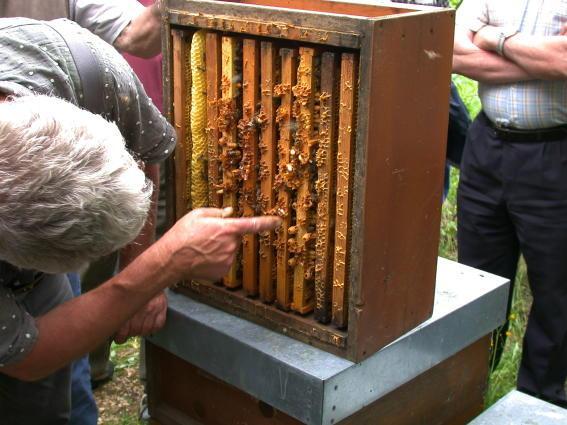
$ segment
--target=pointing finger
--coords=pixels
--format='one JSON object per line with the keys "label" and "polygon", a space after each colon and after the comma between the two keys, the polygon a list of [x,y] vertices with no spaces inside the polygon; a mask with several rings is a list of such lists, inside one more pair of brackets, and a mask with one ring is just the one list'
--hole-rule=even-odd
{"label": "pointing finger", "polygon": [[222,217],[225,218],[231,217],[233,213],[233,208],[231,207],[227,207],[222,210]]}
{"label": "pointing finger", "polygon": [[[194,216],[200,217],[221,218],[226,217],[226,212],[227,208],[223,209],[217,208],[200,208],[193,210],[191,214]],[[229,213],[232,214],[232,211]]]}
{"label": "pointing finger", "polygon": [[274,230],[281,224],[281,218],[274,216],[264,216],[260,217],[231,218],[229,218],[224,220],[224,224],[230,226],[237,233],[243,235],[249,233],[257,233],[265,231]]}

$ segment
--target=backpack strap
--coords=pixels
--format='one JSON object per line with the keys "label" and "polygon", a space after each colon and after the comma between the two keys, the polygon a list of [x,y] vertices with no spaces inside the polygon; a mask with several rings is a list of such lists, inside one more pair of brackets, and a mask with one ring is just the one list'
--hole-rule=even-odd
{"label": "backpack strap", "polygon": [[60,35],[67,45],[76,66],[80,79],[83,97],[79,99],[79,106],[93,113],[100,115],[104,113],[104,103],[103,99],[104,87],[102,78],[101,67],[98,59],[87,44],[74,37],[63,34],[49,22],[44,22]]}
{"label": "backpack strap", "polygon": [[21,269],[10,264],[0,259],[0,285],[4,286],[12,290],[14,293],[19,294],[27,292],[34,288],[41,280],[44,275],[44,273],[33,270]]}

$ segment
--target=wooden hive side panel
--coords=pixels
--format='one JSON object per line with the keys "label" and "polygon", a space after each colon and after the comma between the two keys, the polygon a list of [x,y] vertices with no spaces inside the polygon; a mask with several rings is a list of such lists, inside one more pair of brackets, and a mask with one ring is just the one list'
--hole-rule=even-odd
{"label": "wooden hive side panel", "polygon": [[454,18],[453,11],[440,11],[430,14],[383,20],[376,23],[373,39],[369,40],[370,51],[361,52],[361,57],[370,58],[365,64],[365,80],[361,82],[359,112],[359,136],[363,149],[357,149],[355,169],[355,201],[353,218],[357,227],[353,235],[355,266],[351,268],[352,282],[349,318],[349,358],[357,361],[368,356],[430,317],[433,307],[445,157]]}

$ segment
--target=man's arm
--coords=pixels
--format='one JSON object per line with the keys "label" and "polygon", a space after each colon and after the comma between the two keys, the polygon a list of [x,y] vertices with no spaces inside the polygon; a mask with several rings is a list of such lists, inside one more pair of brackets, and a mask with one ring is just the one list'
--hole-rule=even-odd
{"label": "man's arm", "polygon": [[107,338],[126,320],[160,291],[184,278],[208,280],[217,280],[227,273],[233,262],[243,234],[272,230],[279,225],[280,219],[275,217],[225,218],[231,211],[216,209],[200,209],[187,214],[166,234],[120,273],[99,287],[79,297],[74,298],[36,319],[38,339],[28,356],[18,363],[0,368],[1,373],[26,381],[41,379],[91,350]]}
{"label": "man's arm", "polygon": [[453,72],[463,75],[478,81],[496,84],[513,82],[533,79],[537,77],[530,74],[523,68],[491,51],[483,49],[473,43],[474,32],[458,25],[455,29],[453,60]]}
{"label": "man's arm", "polygon": [[[151,201],[151,206],[145,224],[137,238],[131,243],[120,250],[120,271],[127,266],[138,256],[152,245],[155,241],[157,213],[157,205],[159,194],[160,175],[159,172],[160,168],[159,164],[145,164],[144,171],[147,177],[153,184],[153,191]],[[122,325],[114,337],[115,342],[120,343],[124,342],[131,336],[145,336],[157,331],[164,325],[165,321],[167,306],[167,299],[164,292],[160,292],[137,312],[132,318]]]}
{"label": "man's arm", "polygon": [[130,22],[119,35],[113,43],[114,47],[121,51],[137,56],[145,58],[153,57],[161,52],[161,23],[160,0],[157,0],[153,5],[146,7],[144,11]]}
{"label": "man's arm", "polygon": [[161,52],[161,29],[160,0],[156,0],[153,5],[145,7],[136,0],[69,0],[70,14],[71,19],[98,36],[121,51],[142,57],[152,57]]}
{"label": "man's arm", "polygon": [[[507,38],[503,45],[503,51],[504,55],[507,59],[523,69],[535,79],[552,80],[563,80],[567,79],[567,37],[563,35],[551,36],[533,36],[519,33]],[[486,51],[496,52],[499,40],[501,29],[494,26],[484,26],[475,36],[473,40],[475,45]]]}
{"label": "man's arm", "polygon": [[159,182],[160,164],[144,164],[144,172],[147,178],[152,182],[153,190],[151,200],[151,204],[145,224],[136,239],[120,250],[120,268],[123,269],[150,246],[154,243],[156,230],[157,208],[160,180]]}

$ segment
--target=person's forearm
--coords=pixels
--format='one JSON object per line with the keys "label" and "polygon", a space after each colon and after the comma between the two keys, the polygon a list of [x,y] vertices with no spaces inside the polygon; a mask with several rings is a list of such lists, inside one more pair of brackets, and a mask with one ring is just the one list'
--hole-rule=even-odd
{"label": "person's forearm", "polygon": [[159,7],[159,0],[153,5],[146,7],[144,11],[134,19],[130,23],[120,34],[114,42],[114,47],[121,51],[137,56],[145,58],[153,57],[161,52],[161,17]]}
{"label": "person's forearm", "polygon": [[0,372],[21,380],[33,380],[40,379],[88,352],[116,331],[120,325],[163,289],[183,279],[217,281],[230,270],[244,234],[272,231],[282,222],[279,218],[270,216],[238,218],[229,218],[233,209],[202,208],[192,211],[177,221],[171,229],[120,273],[96,289],[62,304],[36,320],[38,331],[38,338],[31,352],[19,363],[0,368]]}
{"label": "person's forearm", "polygon": [[527,71],[508,60],[499,56],[495,53],[482,49],[473,44],[469,35],[457,30],[455,34],[455,39],[453,57],[453,72],[468,77],[477,81],[495,84],[499,84],[534,79]]}
{"label": "person's forearm", "polygon": [[563,80],[567,78],[567,37],[563,35],[551,36],[533,36],[520,33],[510,36],[501,42],[502,28],[488,25],[479,30],[474,37],[473,42],[480,49],[496,54],[501,43],[501,53],[506,59],[521,68],[534,79],[553,80]]}
{"label": "person's forearm", "polygon": [[65,303],[36,319],[39,335],[32,351],[21,362],[4,368],[2,372],[22,380],[37,380],[50,374],[79,357],[89,352],[95,347],[112,335],[119,326],[158,293],[168,286],[176,282],[179,277],[172,274],[167,266],[168,257],[164,255],[161,246],[154,245],[122,272],[98,288]]}
{"label": "person's forearm", "polygon": [[517,34],[505,41],[504,48],[504,53],[506,57],[517,64],[529,73],[539,79],[548,80],[563,80],[567,79],[567,36],[562,36],[542,37],[528,36],[521,34]]}
{"label": "person's forearm", "polygon": [[140,233],[135,240],[120,250],[120,269],[124,268],[134,260],[139,255],[152,245],[155,240],[157,213],[157,205],[159,194],[160,167],[159,164],[146,164],[144,170],[145,173],[149,180],[151,180],[153,185],[153,191],[151,201],[151,206],[148,212],[148,216],[144,225]]}

